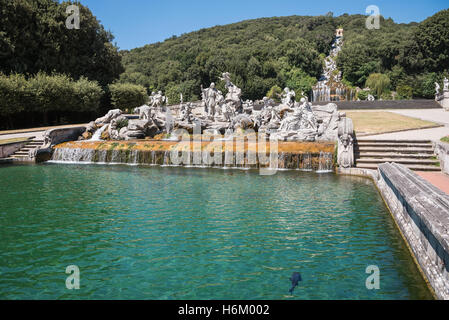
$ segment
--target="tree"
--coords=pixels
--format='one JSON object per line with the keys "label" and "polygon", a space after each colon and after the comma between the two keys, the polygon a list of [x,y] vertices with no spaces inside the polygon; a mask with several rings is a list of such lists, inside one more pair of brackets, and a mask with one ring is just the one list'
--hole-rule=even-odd
{"label": "tree", "polygon": [[295,67],[290,70],[286,72],[286,86],[296,91],[296,99],[301,99],[301,92],[307,95],[311,92],[312,88],[316,83],[317,79],[308,75],[301,69]]}
{"label": "tree", "polygon": [[[6,74],[18,72],[19,73],[35,74],[41,71],[48,73],[56,72],[65,74],[77,80],[82,76],[98,81],[101,85],[106,85],[119,77],[124,70],[118,48],[112,44],[113,38],[112,34],[106,31],[88,8],[77,2],[64,2],[60,4],[55,0],[0,0],[0,71]],[[80,29],[67,29],[65,23],[67,16],[66,11],[67,5],[76,4],[80,10]]]}
{"label": "tree", "polygon": [[388,76],[384,74],[376,73],[372,73],[374,74],[370,74],[367,80],[365,85],[375,92],[375,93],[379,99],[381,97],[383,93],[386,93],[390,91],[391,86],[391,82]]}
{"label": "tree", "polygon": [[412,99],[413,95],[413,88],[407,85],[399,85],[397,88],[398,99]]}
{"label": "tree", "polygon": [[279,86],[275,85],[267,92],[266,96],[271,99],[272,99],[277,102],[280,102],[280,95],[282,94],[282,90]]}
{"label": "tree", "polygon": [[[449,69],[449,9],[446,9],[439,12],[419,24],[413,38],[413,44],[408,49],[408,54],[415,53],[414,57],[418,57],[422,62],[416,68],[425,71],[441,72],[442,70]],[[408,66],[414,68],[411,64]]]}
{"label": "tree", "polygon": [[29,94],[28,95],[29,88],[28,84],[24,76],[19,74],[13,74],[9,76],[3,75],[5,74],[0,74],[0,115],[5,116],[8,120],[8,124],[10,128],[13,128],[13,122],[12,115],[22,112],[27,106]]}

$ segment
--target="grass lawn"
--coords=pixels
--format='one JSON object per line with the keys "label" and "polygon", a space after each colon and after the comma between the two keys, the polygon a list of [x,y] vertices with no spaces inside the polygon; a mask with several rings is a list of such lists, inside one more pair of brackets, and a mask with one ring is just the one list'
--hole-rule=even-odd
{"label": "grass lawn", "polygon": [[27,137],[21,137],[17,138],[5,139],[0,139],[0,145],[6,144],[10,143],[21,142],[29,140],[29,138]]}
{"label": "grass lawn", "polygon": [[432,122],[409,117],[386,111],[377,111],[373,112],[365,111],[346,111],[346,115],[353,120],[355,132],[360,135],[375,134],[407,130],[435,127],[439,127],[439,124]]}

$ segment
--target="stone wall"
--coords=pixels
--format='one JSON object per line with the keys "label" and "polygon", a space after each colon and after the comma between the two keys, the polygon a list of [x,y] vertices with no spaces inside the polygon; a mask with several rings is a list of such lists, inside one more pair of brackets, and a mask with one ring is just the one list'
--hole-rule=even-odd
{"label": "stone wall", "polygon": [[442,142],[437,142],[433,144],[435,148],[435,152],[438,156],[438,160],[439,159],[442,172],[446,174],[449,174],[449,144]]}
{"label": "stone wall", "polygon": [[25,141],[17,142],[0,145],[0,158],[4,158],[8,157],[15,152],[19,150],[23,147],[28,143],[28,140]]}
{"label": "stone wall", "polygon": [[449,300],[449,196],[420,177],[404,166],[394,163],[380,164],[376,184],[381,193],[416,260],[438,299]]}
{"label": "stone wall", "polygon": [[[378,101],[380,100],[372,101],[332,101],[338,106],[338,110],[352,110],[375,109],[428,109],[441,108],[440,104],[434,100],[424,99],[417,99],[415,100],[388,100]],[[313,105],[324,105],[330,102],[313,102]]]}
{"label": "stone wall", "polygon": [[84,131],[85,133],[86,127],[84,126],[79,126],[81,127],[63,128],[49,130],[45,133],[44,137],[45,141],[45,147],[48,147],[56,145],[64,142],[78,140],[79,136],[81,136]]}
{"label": "stone wall", "polygon": [[34,161],[38,163],[50,160],[53,152],[53,146],[64,142],[71,141],[75,141],[85,132],[86,128],[85,126],[79,126],[81,127],[62,128],[47,130],[44,135],[44,145],[40,148],[35,150],[34,155]]}

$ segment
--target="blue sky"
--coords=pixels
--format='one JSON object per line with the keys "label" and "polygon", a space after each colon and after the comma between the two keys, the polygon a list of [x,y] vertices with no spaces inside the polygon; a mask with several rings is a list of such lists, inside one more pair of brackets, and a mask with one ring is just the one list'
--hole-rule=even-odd
{"label": "blue sky", "polygon": [[354,14],[365,14],[366,7],[370,5],[378,5],[381,15],[392,18],[397,22],[421,21],[439,11],[449,7],[447,0],[416,0],[402,1],[372,0],[368,1],[358,0],[253,0],[229,0],[223,1],[201,0],[82,0],[80,2],[88,7],[107,29],[112,31],[115,37],[115,41],[121,49],[129,49],[164,40],[174,35],[178,35],[203,28],[237,22],[243,20],[264,17],[298,15],[322,15],[331,10],[337,16],[345,13]]}

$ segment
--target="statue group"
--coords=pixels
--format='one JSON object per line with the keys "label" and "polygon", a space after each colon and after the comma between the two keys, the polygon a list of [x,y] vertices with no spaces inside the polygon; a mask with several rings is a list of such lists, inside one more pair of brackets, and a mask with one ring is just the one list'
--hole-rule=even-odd
{"label": "statue group", "polygon": [[207,131],[223,134],[230,129],[234,131],[252,129],[258,132],[262,132],[271,138],[286,141],[315,141],[319,140],[336,141],[338,124],[343,116],[337,109],[336,105],[332,103],[322,106],[313,106],[302,92],[298,99],[295,91],[286,87],[279,96],[281,102],[277,103],[265,96],[261,101],[242,100],[242,90],[231,81],[231,74],[225,71],[219,79],[224,82],[226,91],[225,95],[212,83],[206,89],[201,86],[202,100],[199,104],[191,102],[184,103],[181,94],[181,103],[172,110],[168,107],[168,101],[161,91],[152,93],[147,104],[135,109],[135,113],[139,115],[139,119],[127,121],[127,126],[123,126],[125,116],[115,109],[104,117],[96,120],[93,125],[94,129],[109,123],[110,138],[126,140],[162,133],[170,133],[177,128],[185,129],[192,134],[194,125],[200,125],[202,132]]}

